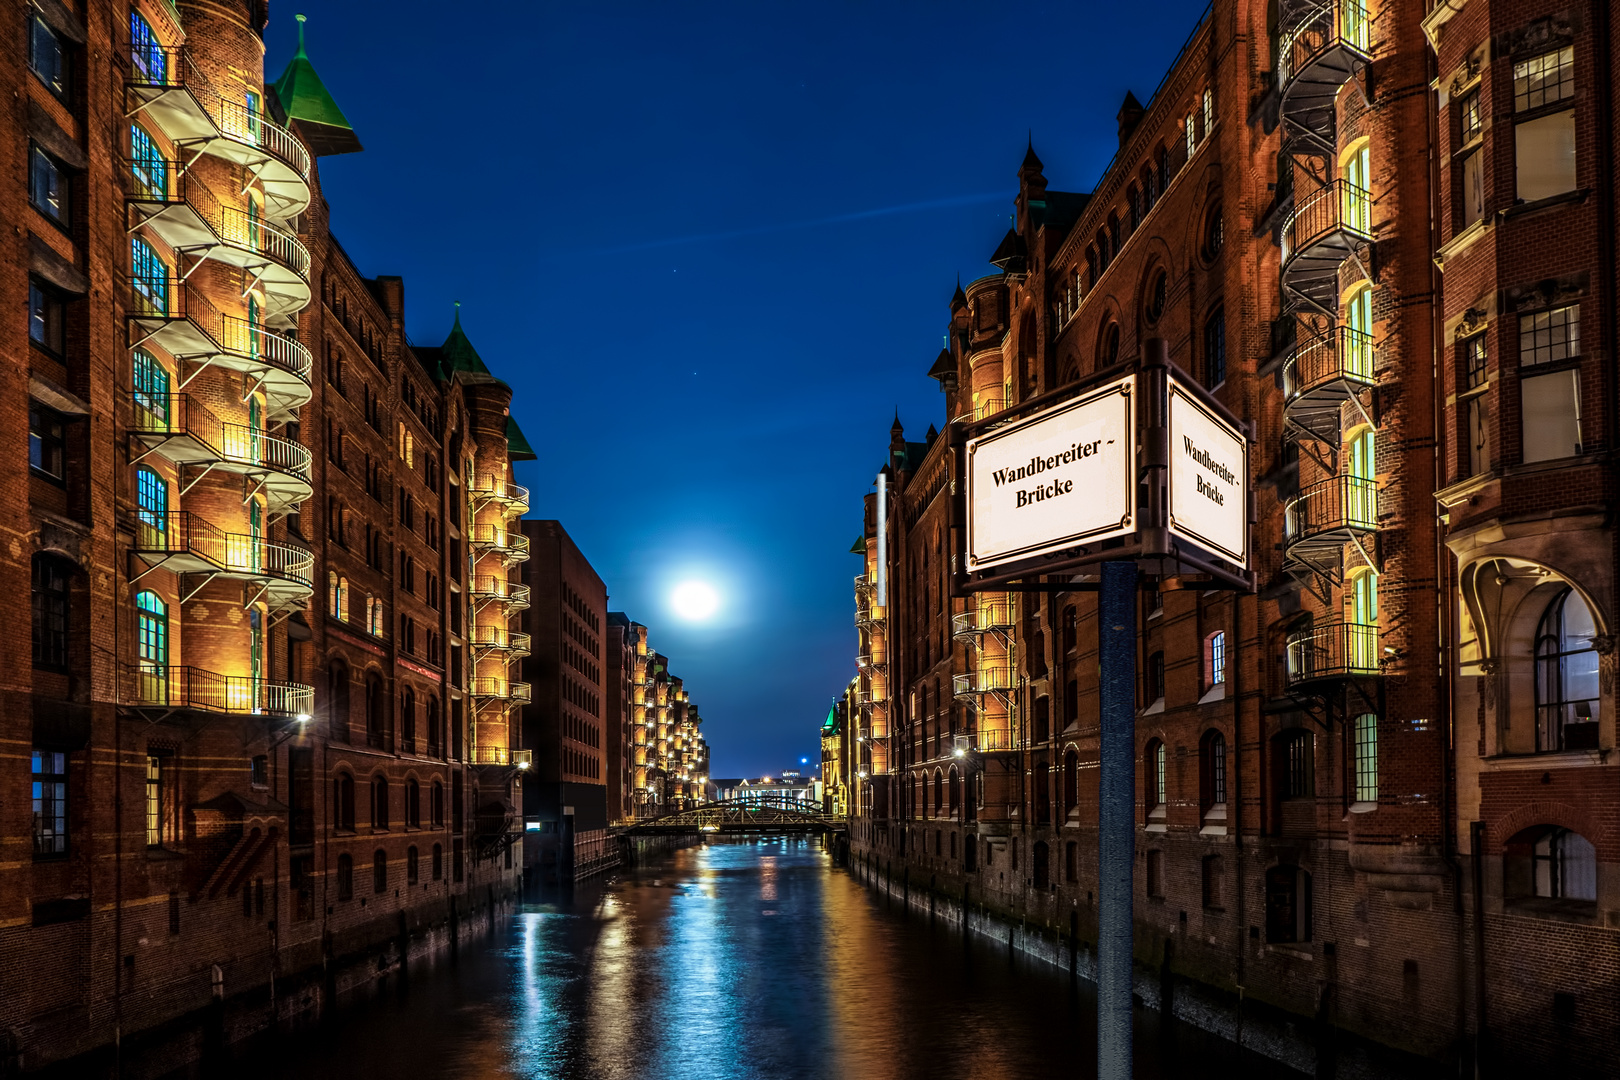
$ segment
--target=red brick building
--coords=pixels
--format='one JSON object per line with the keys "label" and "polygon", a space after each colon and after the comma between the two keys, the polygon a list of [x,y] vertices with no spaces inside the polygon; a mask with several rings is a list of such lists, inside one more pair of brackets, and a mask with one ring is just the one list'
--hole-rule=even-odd
{"label": "red brick building", "polygon": [[[989,258],[998,272],[958,288],[949,305],[948,344],[929,372],[945,394],[944,423],[989,417],[1128,361],[1152,338],[1251,428],[1258,594],[1238,596],[1143,566],[1139,611],[1137,957],[1173,1009],[1179,994],[1275,1038],[1275,1051],[1320,1068],[1343,1054],[1377,1062],[1380,1044],[1424,1058],[1478,1060],[1489,1070],[1543,1060],[1597,1076],[1612,1057],[1620,1000],[1611,963],[1620,908],[1614,765],[1613,310],[1616,194],[1612,14],[1600,5],[1416,4],[1217,1],[1145,107],[1126,95],[1114,160],[1088,194],[1051,191],[1032,148],[1019,168],[1015,224]],[[911,443],[896,419],[885,460],[886,562],[878,564],[878,494],[868,495],[855,614],[860,629],[854,848],[858,865],[892,887],[926,887],[1085,947],[1095,931],[1098,696],[1095,603],[1083,580],[1037,580],[1030,591],[952,597],[952,451],[935,430]]]}
{"label": "red brick building", "polygon": [[454,935],[468,915],[501,901],[517,883],[516,712],[527,687],[510,672],[509,619],[521,602],[510,569],[526,556],[526,539],[509,522],[527,508],[510,463],[531,455],[510,416],[511,390],[486,368],[457,323],[441,349],[414,349],[404,340],[402,282],[362,276],[330,234],[316,159],[361,147],[302,50],[275,84],[263,81],[263,2],[42,0],[15,6],[3,29],[9,125],[0,153],[14,182],[4,192],[0,289],[16,300],[0,335],[13,467],[0,471],[12,507],[0,569],[13,596],[31,590],[31,632],[4,635],[0,726],[0,1055],[31,1070],[206,1011],[227,1038],[267,1022],[265,989],[274,977],[284,1009],[310,1007],[347,980]]}

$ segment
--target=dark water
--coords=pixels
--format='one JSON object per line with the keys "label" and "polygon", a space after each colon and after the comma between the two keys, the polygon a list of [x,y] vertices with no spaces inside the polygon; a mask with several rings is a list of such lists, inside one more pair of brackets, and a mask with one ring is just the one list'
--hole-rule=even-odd
{"label": "dark water", "polygon": [[[1095,1076],[1094,1005],[1088,984],[1002,947],[902,913],[833,866],[817,841],[794,838],[720,843],[680,851],[651,865],[524,910],[487,943],[415,968],[363,1000],[344,1003],[318,1029],[272,1036],[236,1050],[232,1076],[346,1080],[369,1077],[727,1080],[822,1078],[969,1080]],[[1240,1063],[1231,1045],[1180,1024],[1165,1033],[1152,1012],[1138,1011],[1136,1060],[1138,1077],[1298,1077],[1250,1054]]]}

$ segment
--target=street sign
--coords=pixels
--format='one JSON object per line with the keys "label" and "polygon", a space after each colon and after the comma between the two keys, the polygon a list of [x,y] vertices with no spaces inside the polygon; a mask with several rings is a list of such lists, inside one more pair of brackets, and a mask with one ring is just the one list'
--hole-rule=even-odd
{"label": "street sign", "polygon": [[1216,414],[1185,388],[1180,378],[1173,374],[1169,384],[1169,530],[1173,536],[1180,536],[1241,567],[1247,567],[1248,503],[1247,441],[1243,432]]}
{"label": "street sign", "polygon": [[1136,402],[1137,377],[1131,374],[1062,403],[968,440],[965,447],[966,555],[970,572],[1135,532]]}

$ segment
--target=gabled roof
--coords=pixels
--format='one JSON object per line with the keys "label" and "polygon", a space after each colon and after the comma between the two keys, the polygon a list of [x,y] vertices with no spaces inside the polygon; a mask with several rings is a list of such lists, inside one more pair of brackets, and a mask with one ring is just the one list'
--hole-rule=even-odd
{"label": "gabled roof", "polygon": [[957,369],[955,360],[948,349],[942,349],[932,366],[927,373],[929,378],[939,379],[956,374]]}
{"label": "gabled roof", "polygon": [[275,95],[288,117],[298,121],[315,154],[321,156],[357,152],[364,149],[351,125],[316,72],[306,54],[304,40],[305,16],[300,13],[297,17],[299,38],[298,49],[274,86]]}

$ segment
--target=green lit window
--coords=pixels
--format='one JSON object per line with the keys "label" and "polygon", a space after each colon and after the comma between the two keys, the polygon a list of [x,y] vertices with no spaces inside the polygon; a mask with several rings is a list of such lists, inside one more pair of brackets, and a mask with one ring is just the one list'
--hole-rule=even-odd
{"label": "green lit window", "polygon": [[165,666],[168,662],[167,608],[165,604],[155,593],[148,590],[140,592],[137,597],[138,631],[137,636],[138,658],[143,666]]}
{"label": "green lit window", "polygon": [[131,150],[131,169],[137,193],[145,198],[162,199],[168,194],[168,170],[167,165],[154,139],[144,128],[137,124],[130,127]]}
{"label": "green lit window", "polygon": [[144,349],[135,349],[133,355],[133,385],[136,404],[157,427],[166,427],[169,416],[170,381],[168,372],[156,358]]}

